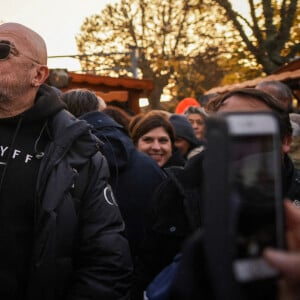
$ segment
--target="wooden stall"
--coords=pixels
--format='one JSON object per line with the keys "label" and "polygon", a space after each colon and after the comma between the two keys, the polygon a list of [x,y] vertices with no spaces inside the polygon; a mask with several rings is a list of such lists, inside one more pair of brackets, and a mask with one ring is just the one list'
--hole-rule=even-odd
{"label": "wooden stall", "polygon": [[[123,103],[126,107],[126,108],[136,114],[140,112],[139,99],[143,97],[148,97],[154,87],[153,81],[146,79],[139,79],[124,77],[117,78],[105,76],[101,76],[90,74],[84,74],[72,72],[68,72],[64,70],[55,69],[50,71],[50,77],[51,83],[49,84],[56,86],[64,92],[72,89],[81,88],[85,88],[94,91],[99,96],[108,104],[113,101]],[[62,84],[60,85],[59,79]]]}
{"label": "wooden stall", "polygon": [[261,77],[235,84],[215,87],[205,92],[206,95],[216,93],[220,94],[239,88],[249,88],[254,87],[258,84],[263,81],[280,81],[288,85],[292,91],[299,104],[300,102],[300,59],[297,59],[285,65],[280,68],[275,72],[269,76]]}

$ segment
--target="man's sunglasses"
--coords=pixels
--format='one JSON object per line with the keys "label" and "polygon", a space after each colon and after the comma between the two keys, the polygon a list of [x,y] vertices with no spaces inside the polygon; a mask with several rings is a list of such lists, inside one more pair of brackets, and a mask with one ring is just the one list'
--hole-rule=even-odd
{"label": "man's sunglasses", "polygon": [[24,54],[20,54],[18,50],[16,48],[11,42],[7,41],[0,41],[0,61],[3,60],[7,60],[9,57],[10,53],[11,53],[16,56],[23,56],[38,64],[40,64],[38,61]]}

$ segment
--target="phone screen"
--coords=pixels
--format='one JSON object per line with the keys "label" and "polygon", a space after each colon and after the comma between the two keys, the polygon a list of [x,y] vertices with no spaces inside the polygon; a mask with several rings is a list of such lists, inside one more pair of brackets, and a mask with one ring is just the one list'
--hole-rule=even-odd
{"label": "phone screen", "polygon": [[232,136],[231,151],[230,177],[232,182],[231,197],[236,209],[235,234],[234,272],[238,280],[245,282],[274,276],[278,274],[274,269],[268,266],[261,256],[263,249],[268,246],[277,248],[281,246],[281,233],[279,232],[278,223],[278,202],[281,198],[281,193],[280,189],[281,181],[278,171],[280,167],[280,157],[278,157],[277,145],[272,134],[265,135],[260,135],[251,136]]}

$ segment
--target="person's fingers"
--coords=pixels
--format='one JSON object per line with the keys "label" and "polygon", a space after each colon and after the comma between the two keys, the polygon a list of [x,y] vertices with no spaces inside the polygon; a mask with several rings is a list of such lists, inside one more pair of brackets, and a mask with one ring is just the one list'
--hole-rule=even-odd
{"label": "person's fingers", "polygon": [[264,250],[263,256],[271,266],[272,266],[278,270],[283,274],[286,279],[294,280],[299,282],[300,278],[300,253],[289,252],[285,252],[280,250],[271,249],[267,248],[269,249]]}

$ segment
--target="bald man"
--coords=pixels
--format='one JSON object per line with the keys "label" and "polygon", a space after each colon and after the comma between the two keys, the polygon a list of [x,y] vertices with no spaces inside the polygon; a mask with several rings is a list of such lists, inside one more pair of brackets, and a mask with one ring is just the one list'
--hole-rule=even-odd
{"label": "bald man", "polygon": [[284,107],[288,112],[292,112],[293,110],[293,95],[291,90],[288,85],[285,84],[279,81],[264,81],[255,86],[257,87],[254,88],[260,90],[269,94],[281,102]]}
{"label": "bald man", "polygon": [[128,299],[128,294],[132,265],[127,241],[124,237],[124,224],[110,187],[106,182],[109,174],[106,161],[99,151],[98,140],[90,134],[89,126],[83,121],[79,121],[66,112],[54,89],[44,84],[49,72],[47,65],[47,52],[44,40],[35,32],[21,24],[5,23],[0,26],[0,222],[0,299],[47,299],[51,300],[68,299]]}

